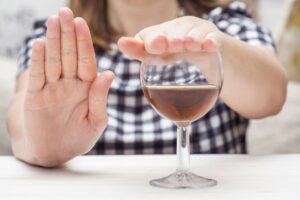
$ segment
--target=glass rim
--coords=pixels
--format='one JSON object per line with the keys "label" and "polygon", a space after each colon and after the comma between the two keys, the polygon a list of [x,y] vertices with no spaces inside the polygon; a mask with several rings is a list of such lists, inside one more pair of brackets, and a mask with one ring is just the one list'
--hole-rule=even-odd
{"label": "glass rim", "polygon": [[[153,63],[153,60],[157,60],[160,61],[161,59],[160,55],[151,54],[150,57],[149,57],[145,59],[140,61],[141,62],[141,66],[146,65],[168,65],[176,62],[182,60],[186,60],[188,59],[183,58],[179,59],[181,58],[178,59],[174,62],[172,62],[164,64],[160,64],[150,63],[150,59]],[[190,53],[197,53],[201,55],[202,54],[215,55],[222,64],[222,59],[221,52],[220,50],[212,51],[200,50],[202,51],[192,52]],[[183,52],[181,53],[185,53],[187,52]],[[188,62],[190,61],[186,61]]]}

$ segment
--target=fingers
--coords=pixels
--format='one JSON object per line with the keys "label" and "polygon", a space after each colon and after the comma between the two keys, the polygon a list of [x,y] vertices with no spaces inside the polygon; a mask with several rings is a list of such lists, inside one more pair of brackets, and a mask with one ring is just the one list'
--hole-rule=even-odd
{"label": "fingers", "polygon": [[121,51],[128,56],[133,59],[142,60],[146,57],[146,52],[145,50],[143,41],[141,40],[136,39],[128,37],[121,37],[118,41],[118,46]]}
{"label": "fingers", "polygon": [[168,52],[173,53],[180,53],[185,52],[186,48],[185,47],[185,36],[186,36],[188,31],[192,29],[195,26],[191,23],[183,23],[175,22],[176,20],[168,26],[168,31],[165,31],[167,35],[168,47]]}
{"label": "fingers", "polygon": [[95,78],[97,74],[96,63],[96,59],[91,36],[88,26],[83,18],[77,18],[73,21],[75,22],[76,37],[77,41],[78,67],[78,76],[81,80],[86,81],[93,81]]}
{"label": "fingers", "polygon": [[88,119],[91,124],[96,130],[100,131],[100,129],[104,127],[103,125],[104,123],[106,127],[107,119],[106,108],[108,91],[111,84],[114,78],[114,74],[109,71],[105,71],[107,72],[104,72],[95,79],[91,87],[89,94],[89,110]]}
{"label": "fingers", "polygon": [[168,41],[168,52],[171,53],[177,53],[184,52],[185,50],[184,43],[184,39],[182,38],[169,38]]}
{"label": "fingers", "polygon": [[204,38],[207,33],[204,29],[204,28],[199,26],[195,26],[187,32],[185,38],[185,46],[188,51],[197,52],[202,50],[201,46],[201,42],[202,42]]}
{"label": "fingers", "polygon": [[154,41],[150,41],[152,42],[152,47],[147,46],[141,38],[138,35],[134,37],[136,38],[126,37],[121,37],[118,41],[118,46],[121,51],[128,56],[133,59],[136,59],[141,61],[146,59],[149,58],[153,58],[153,55],[158,55],[162,54],[166,52],[167,44],[167,40],[166,42],[165,36],[158,36]]}
{"label": "fingers", "polygon": [[194,39],[193,37],[189,36],[185,36],[184,40],[184,44],[185,48],[187,51],[196,52],[201,51],[201,46],[200,42]]}
{"label": "fingers", "polygon": [[[214,37],[208,37],[204,38],[201,42],[196,41],[194,38],[186,36],[179,42],[182,42],[184,46],[184,50],[182,50],[182,44],[175,44],[173,45],[172,42],[167,45],[169,46],[173,46],[172,49],[171,51],[167,50],[165,51],[161,51],[161,53],[154,54],[160,56],[161,58],[166,60],[166,62],[170,62],[167,60],[173,60],[177,58],[177,57],[181,57],[179,54],[193,53],[205,51],[208,52],[214,52],[218,50],[220,48]],[[153,58],[153,54],[152,54],[151,54],[145,50],[144,43],[143,41],[140,41],[133,38],[127,37],[121,37],[118,42],[118,46],[121,51],[128,56],[133,59],[141,60],[142,61],[147,59],[148,58]],[[156,42],[157,40],[153,41]]]}
{"label": "fingers", "polygon": [[59,12],[59,16],[53,16],[48,19],[47,37],[46,44],[46,72],[47,82],[56,82],[60,77],[67,78],[73,78],[77,77],[85,81],[92,81],[96,76],[96,59],[92,40],[88,26],[82,18],[78,18],[74,19],[72,11],[68,8],[62,8]]}
{"label": "fingers", "polygon": [[44,67],[45,57],[45,43],[43,40],[39,39],[37,39],[34,43],[32,50],[31,64],[30,69],[29,81],[28,86],[28,91],[31,92],[36,92],[40,91],[43,87],[45,83],[45,71]]}
{"label": "fingers", "polygon": [[61,48],[62,70],[62,74],[64,78],[72,78],[76,77],[77,73],[77,59],[76,42],[75,25],[72,11],[68,8],[65,7],[60,9],[59,14],[60,23],[61,35]]}
{"label": "fingers", "polygon": [[46,59],[45,66],[46,78],[47,82],[54,82],[58,80],[60,78],[61,74],[61,64],[60,43],[60,24],[58,16],[50,16],[47,23],[46,45]]}
{"label": "fingers", "polygon": [[184,36],[186,32],[186,31],[190,29],[191,24],[185,24],[177,25],[174,20],[169,23],[166,23],[159,25],[147,28],[138,33],[138,35],[144,43],[145,48],[146,52],[150,54],[159,55],[167,53],[178,53],[183,52],[185,51],[184,44]]}
{"label": "fingers", "polygon": [[68,8],[65,7],[60,9],[58,16],[53,16],[49,17],[47,24],[46,51],[46,60],[45,67],[46,81],[49,83],[55,82],[61,78],[79,78],[84,81],[93,81],[97,75],[96,60],[93,44],[89,28],[85,21],[81,18],[74,19],[72,11]]}
{"label": "fingers", "polygon": [[212,23],[202,19],[194,17],[183,17],[177,19],[144,29],[137,34],[138,37],[132,38],[121,38],[118,43],[120,50],[124,53],[133,58],[141,60],[148,55],[155,55],[167,57],[173,56],[176,54],[193,53],[197,52],[206,51],[212,52],[217,51],[220,47],[220,39],[218,36],[220,32]]}
{"label": "fingers", "polygon": [[207,34],[204,39],[202,43],[202,48],[204,51],[211,52],[215,52],[219,50],[221,50],[221,33],[216,32],[212,32],[208,34]]}
{"label": "fingers", "polygon": [[185,38],[185,46],[188,51],[197,52],[203,51],[210,52],[214,52],[218,50],[219,49],[218,40],[219,42],[218,36],[218,32],[216,31],[209,32],[208,30],[203,30],[203,28],[199,27],[195,27],[189,31]]}
{"label": "fingers", "polygon": [[162,32],[150,27],[150,28],[144,30],[137,34],[136,38],[138,38],[142,40],[143,41],[145,50],[147,53],[156,55],[165,53],[168,49],[168,40],[165,34],[165,33]]}

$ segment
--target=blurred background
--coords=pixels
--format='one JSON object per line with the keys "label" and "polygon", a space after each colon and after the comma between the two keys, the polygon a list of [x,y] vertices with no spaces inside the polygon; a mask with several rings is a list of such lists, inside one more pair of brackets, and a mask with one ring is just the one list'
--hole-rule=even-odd
{"label": "blurred background", "polygon": [[[278,153],[300,153],[300,82],[300,43],[300,0],[246,0],[257,21],[271,30],[278,47],[278,54],[282,62],[288,71],[289,81],[288,95],[286,103],[282,111],[279,115],[260,120],[254,120],[251,122],[247,137],[248,141],[248,149],[250,153],[255,154]],[[45,1],[25,0],[20,1],[18,0],[0,0],[0,98],[0,155],[6,155],[11,153],[6,125],[7,110],[14,90],[14,84],[16,73],[18,52],[26,35],[30,34],[32,30],[32,24],[34,20],[43,18],[56,13],[61,6],[66,5],[66,0]]]}

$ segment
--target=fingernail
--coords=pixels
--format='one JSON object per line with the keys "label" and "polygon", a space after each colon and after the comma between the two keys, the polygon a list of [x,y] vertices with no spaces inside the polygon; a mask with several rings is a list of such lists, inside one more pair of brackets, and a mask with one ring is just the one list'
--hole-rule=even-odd
{"label": "fingernail", "polygon": [[154,39],[157,40],[156,45],[155,45],[158,49],[162,50],[166,50],[167,46],[166,39],[164,35],[159,35],[161,36],[158,36]]}
{"label": "fingernail", "polygon": [[205,41],[206,45],[210,46],[213,45],[213,41],[210,39],[206,39]]}
{"label": "fingernail", "polygon": [[189,36],[185,36],[184,39],[184,41],[189,42],[194,42],[195,40],[195,39]]}

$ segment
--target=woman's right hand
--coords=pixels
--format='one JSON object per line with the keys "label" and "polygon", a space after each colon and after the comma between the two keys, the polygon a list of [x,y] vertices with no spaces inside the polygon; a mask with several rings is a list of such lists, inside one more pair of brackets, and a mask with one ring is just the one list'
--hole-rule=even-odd
{"label": "woman's right hand", "polygon": [[[85,21],[81,18],[74,18],[71,10],[67,8],[61,8],[58,16],[52,16],[48,19],[46,40],[37,39],[34,43],[32,51],[31,64],[26,82],[28,83],[24,91],[23,99],[18,101],[21,105],[16,105],[11,110],[8,121],[12,142],[14,154],[20,159],[32,164],[49,167],[59,165],[76,156],[88,152],[96,142],[105,128],[108,120],[106,110],[107,97],[108,91],[113,79],[113,73],[109,72],[105,72],[97,77],[96,59],[92,41],[89,29]],[[20,118],[19,122],[13,122],[17,115],[24,115]],[[19,130],[18,134],[13,130]]]}

